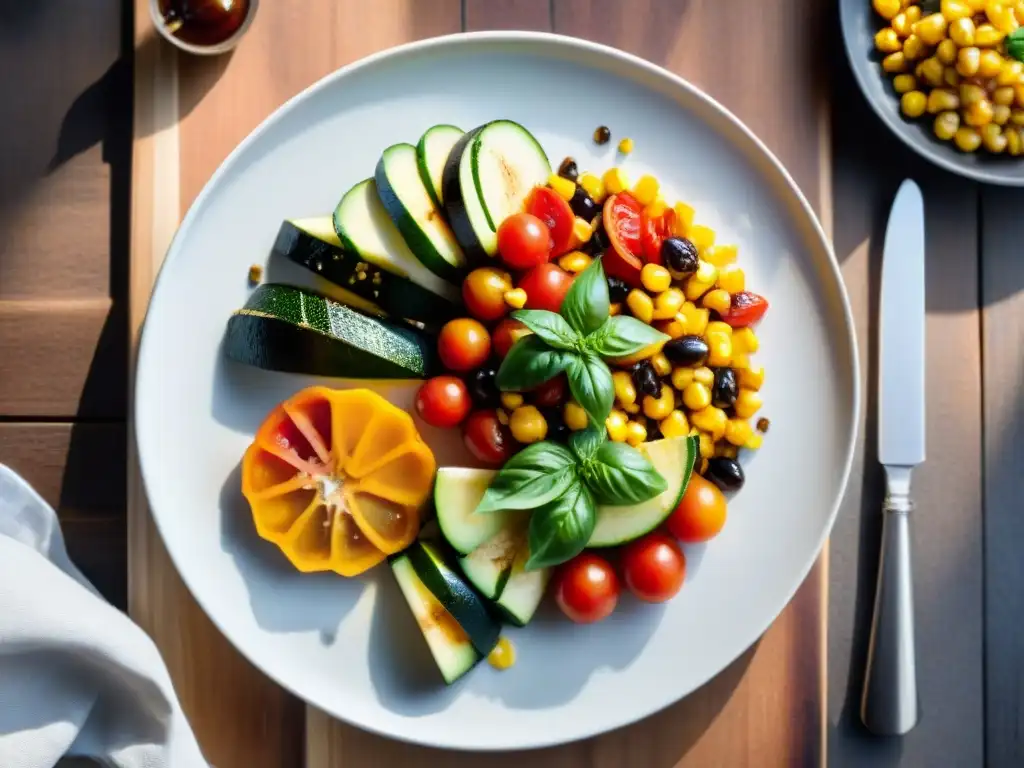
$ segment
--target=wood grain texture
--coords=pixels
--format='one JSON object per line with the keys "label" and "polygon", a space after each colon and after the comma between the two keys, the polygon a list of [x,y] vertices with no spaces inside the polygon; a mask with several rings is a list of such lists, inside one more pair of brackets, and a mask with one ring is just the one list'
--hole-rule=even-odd
{"label": "wood grain texture", "polygon": [[[834,176],[835,246],[854,309],[864,376],[863,434],[844,504],[831,536],[829,611],[829,765],[833,768],[872,766],[980,766],[984,764],[981,417],[981,363],[979,341],[977,232],[978,187],[933,169],[904,148],[879,123],[860,96],[840,52],[835,57],[836,92],[847,96],[835,99]],[[923,188],[926,214],[927,370],[926,409],[927,459],[914,473],[913,545],[919,688],[923,712],[920,724],[904,739],[872,739],[859,724],[858,710],[877,569],[884,484],[877,458],[877,324],[883,236],[891,202],[900,183],[909,176]]]}
{"label": "wood grain texture", "polygon": [[1021,397],[1024,366],[1024,259],[1020,245],[1020,218],[1024,203],[1024,192],[992,188],[983,190],[981,274],[984,429],[985,626],[986,738],[988,766],[1016,766],[1024,764],[1024,618],[1024,473],[1024,404]]}
{"label": "wood grain texture", "polygon": [[464,23],[465,31],[489,30],[518,30],[551,31],[554,3],[550,0],[464,0]]}

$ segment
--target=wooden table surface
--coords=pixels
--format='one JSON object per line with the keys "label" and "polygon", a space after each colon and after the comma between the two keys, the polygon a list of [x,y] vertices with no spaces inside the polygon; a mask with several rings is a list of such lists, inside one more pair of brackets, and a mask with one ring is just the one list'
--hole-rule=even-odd
{"label": "wooden table surface", "polygon": [[[1016,766],[1024,764],[1024,515],[1024,409],[1017,391],[1024,377],[1024,261],[1018,252],[1023,193],[979,186],[927,167],[888,135],[864,103],[843,61],[836,21],[818,0],[633,0],[376,0],[300,0],[264,4],[249,36],[233,55],[212,60],[180,58],[154,40],[146,19],[125,0],[43,0],[28,4],[0,3],[0,64],[19,75],[0,82],[4,153],[0,165],[0,353],[0,460],[22,472],[59,510],[72,555],[115,605],[128,608],[160,646],[208,758],[220,768],[273,766],[331,768],[370,765],[497,765],[654,766]],[[460,30],[490,28],[549,29],[625,48],[680,73],[720,99],[765,140],[791,171],[831,232],[855,312],[866,381],[863,437],[850,485],[828,549],[802,590],[758,645],[703,690],[644,723],[576,745],[524,755],[483,758],[406,747],[331,722],[277,688],[235,653],[186,594],[149,522],[129,456],[127,416],[130,343],[142,318],[155,263],[181,214],[232,146],[283,100],[341,64],[401,42]],[[915,476],[915,560],[922,722],[907,738],[872,740],[855,723],[878,540],[881,479],[875,452],[876,325],[881,233],[894,188],[909,175],[924,188],[928,221],[928,460]],[[724,55],[744,27],[742,57]]]}

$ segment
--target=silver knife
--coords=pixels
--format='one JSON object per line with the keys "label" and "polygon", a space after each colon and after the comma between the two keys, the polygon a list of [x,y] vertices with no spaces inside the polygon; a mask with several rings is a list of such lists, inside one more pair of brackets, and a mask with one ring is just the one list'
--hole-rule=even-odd
{"label": "silver knife", "polygon": [[912,729],[918,721],[919,709],[916,673],[910,527],[912,469],[925,460],[924,346],[925,342],[925,244],[923,199],[918,185],[906,179],[897,192],[887,225],[884,242],[880,307],[879,398],[878,454],[885,471],[887,483],[878,576],[861,707],[861,719],[866,728],[877,735],[903,735]]}

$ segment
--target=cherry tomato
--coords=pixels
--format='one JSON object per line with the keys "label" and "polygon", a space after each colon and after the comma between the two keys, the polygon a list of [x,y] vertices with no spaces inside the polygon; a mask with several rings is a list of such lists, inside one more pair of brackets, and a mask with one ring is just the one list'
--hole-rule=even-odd
{"label": "cherry tomato", "polygon": [[721,315],[721,319],[733,327],[743,327],[751,325],[760,320],[768,309],[769,305],[766,299],[758,294],[748,291],[741,291],[732,295],[730,309]]}
{"label": "cherry tomato", "polygon": [[620,591],[620,584],[614,570],[608,561],[596,554],[586,551],[559,567],[555,576],[556,588],[555,592],[556,602],[568,618],[577,623],[592,623],[602,620],[612,613],[617,603]]}
{"label": "cherry tomato", "polygon": [[482,462],[495,466],[500,466],[511,457],[513,450],[513,440],[507,428],[501,424],[494,410],[479,410],[470,414],[463,427],[464,442],[472,454]]}
{"label": "cherry tomato", "polygon": [[527,294],[527,300],[525,305],[526,309],[539,309],[558,312],[573,280],[572,276],[554,264],[541,264],[530,270],[520,281],[518,287],[523,289]]}
{"label": "cherry tomato", "polygon": [[504,294],[513,288],[511,277],[508,273],[491,267],[483,267],[471,271],[462,282],[462,296],[469,313],[474,317],[485,322],[501,319],[510,309],[504,299]]}
{"label": "cherry tomato", "polygon": [[547,226],[550,232],[552,244],[551,255],[558,256],[567,252],[571,248],[575,216],[570,205],[551,188],[543,186],[536,186],[527,199],[526,211],[543,221]]}
{"label": "cherry tomato", "polygon": [[505,219],[499,226],[497,232],[497,242],[498,250],[504,263],[515,269],[526,269],[547,262],[551,254],[552,244],[551,233],[544,221],[529,213],[517,213]]}
{"label": "cherry tomato", "polygon": [[685,576],[685,557],[677,542],[665,533],[655,532],[629,543],[623,550],[621,561],[626,585],[636,597],[647,602],[657,603],[666,601],[676,595],[682,586]]}
{"label": "cherry tomato", "polygon": [[645,262],[649,263],[662,264],[661,247],[663,240],[672,236],[672,223],[675,217],[675,212],[671,209],[667,209],[660,217],[651,217],[645,209],[641,215],[640,233],[642,254]]}
{"label": "cherry tomato", "polygon": [[724,495],[715,485],[695,472],[691,477],[687,488],[679,504],[667,520],[667,528],[672,535],[683,542],[694,543],[710,540],[720,532],[726,522],[726,501]]}
{"label": "cherry tomato", "polygon": [[603,211],[603,220],[611,247],[606,252],[602,260],[606,274],[619,278],[633,286],[641,286],[640,273],[644,263],[639,255],[643,252],[641,233],[642,206],[628,193],[624,192],[609,196],[605,203]]}
{"label": "cherry tomato", "polygon": [[530,392],[530,402],[539,407],[552,407],[561,405],[566,401],[568,385],[565,373],[559,375],[541,384]]}
{"label": "cherry tomato", "polygon": [[471,400],[467,387],[461,379],[453,376],[437,376],[426,381],[419,389],[415,402],[417,413],[429,425],[442,428],[451,428],[462,422],[470,412]]}
{"label": "cherry tomato", "polygon": [[510,349],[518,339],[531,333],[523,323],[514,319],[506,318],[497,324],[492,335],[492,343],[495,353],[499,359],[504,359]]}
{"label": "cherry tomato", "polygon": [[438,350],[442,363],[450,370],[458,372],[467,372],[482,365],[490,354],[491,340],[486,329],[479,321],[468,318],[458,318],[450,321],[443,326],[438,337]]}

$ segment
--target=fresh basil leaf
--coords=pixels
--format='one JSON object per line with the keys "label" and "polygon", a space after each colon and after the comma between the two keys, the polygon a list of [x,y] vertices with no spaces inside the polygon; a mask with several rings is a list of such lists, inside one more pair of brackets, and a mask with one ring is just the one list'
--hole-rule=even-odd
{"label": "fresh basil leaf", "polygon": [[581,335],[586,336],[598,330],[609,316],[610,308],[609,289],[600,257],[591,262],[574,280],[561,306],[560,312],[571,327]]}
{"label": "fresh basil leaf", "polygon": [[584,344],[587,349],[604,358],[612,358],[630,355],[659,342],[667,341],[669,337],[647,324],[635,318],[623,315],[609,317],[599,330],[587,337]]}
{"label": "fresh basil leaf", "polygon": [[596,451],[585,478],[585,482],[599,504],[616,505],[637,504],[653,498],[666,490],[667,482],[642,452],[624,443],[606,442]]}
{"label": "fresh basil leaf", "polygon": [[551,379],[566,370],[576,355],[566,351],[552,348],[534,333],[519,339],[511,348],[502,363],[497,373],[496,382],[501,391],[527,391]]}
{"label": "fresh basil leaf", "polygon": [[553,442],[545,441],[528,446],[508,460],[497,473],[474,511],[481,514],[500,510],[533,509],[541,506],[561,495],[576,481],[576,459],[572,452],[563,446]]}
{"label": "fresh basil leaf", "polygon": [[562,316],[556,313],[543,310],[518,310],[511,314],[512,318],[521,322],[549,345],[558,349],[567,350],[577,349],[581,337]]}
{"label": "fresh basil leaf", "polygon": [[584,485],[576,482],[563,494],[531,514],[528,531],[528,540],[530,555],[525,565],[527,571],[558,565],[571,559],[582,551],[590,539],[596,524],[596,507],[592,495]]}
{"label": "fresh basil leaf", "polygon": [[566,369],[568,376],[570,390],[574,398],[587,413],[593,423],[602,426],[611,410],[614,399],[614,390],[611,372],[606,364],[595,354],[588,353],[574,357]]}
{"label": "fresh basil leaf", "polygon": [[1015,59],[1024,62],[1024,26],[1016,30],[1007,37],[1006,42],[1007,53]]}
{"label": "fresh basil leaf", "polygon": [[581,464],[589,463],[606,438],[606,430],[603,424],[599,426],[591,423],[586,429],[572,432],[569,437],[568,443],[570,448]]}

